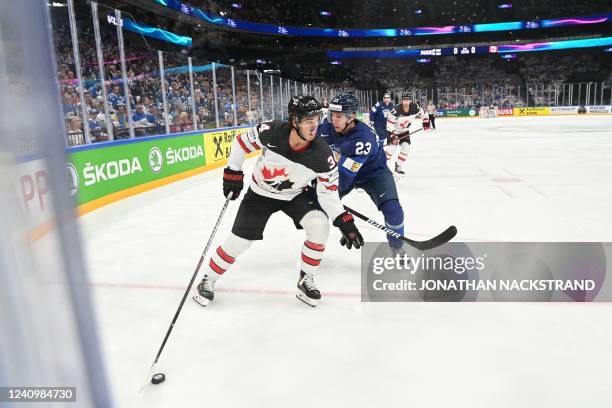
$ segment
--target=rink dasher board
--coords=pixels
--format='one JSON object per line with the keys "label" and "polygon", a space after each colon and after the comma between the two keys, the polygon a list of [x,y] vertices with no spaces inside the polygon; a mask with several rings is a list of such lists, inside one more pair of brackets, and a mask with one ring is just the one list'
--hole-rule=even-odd
{"label": "rink dasher board", "polygon": [[[242,127],[217,129],[99,143],[67,148],[66,176],[70,193],[75,199],[76,215],[80,216],[123,199],[224,166],[227,162],[234,137],[250,127]],[[39,154],[21,157],[17,167],[15,190],[22,199],[23,208],[31,221],[28,231],[29,240],[34,241],[46,235],[54,226],[53,213],[49,207],[47,185],[48,175],[42,158]],[[247,154],[247,157],[257,156],[260,151]]]}

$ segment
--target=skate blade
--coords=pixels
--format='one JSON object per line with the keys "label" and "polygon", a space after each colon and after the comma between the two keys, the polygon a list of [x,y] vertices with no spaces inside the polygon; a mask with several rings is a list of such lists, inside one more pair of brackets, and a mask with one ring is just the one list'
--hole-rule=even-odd
{"label": "skate blade", "polygon": [[198,294],[192,297],[194,301],[200,305],[200,306],[205,307],[210,303],[210,300],[207,299]]}
{"label": "skate blade", "polygon": [[317,306],[318,304],[318,300],[316,299],[311,299],[301,292],[298,292],[296,295],[297,298],[309,306],[313,307],[313,308]]}

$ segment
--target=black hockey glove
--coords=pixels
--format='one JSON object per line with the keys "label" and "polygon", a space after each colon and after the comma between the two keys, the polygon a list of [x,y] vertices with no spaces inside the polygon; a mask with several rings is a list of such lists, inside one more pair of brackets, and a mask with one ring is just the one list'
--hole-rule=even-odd
{"label": "black hockey glove", "polygon": [[342,213],[334,220],[333,225],[338,228],[339,228],[343,236],[340,241],[340,244],[347,247],[349,249],[353,248],[358,249],[365,244],[362,236],[355,224],[353,216],[347,211]]}
{"label": "black hockey glove", "polygon": [[392,132],[389,137],[388,140],[388,145],[397,145],[399,144],[399,140],[398,136],[396,132]]}
{"label": "black hockey glove", "polygon": [[429,118],[425,117],[423,119],[422,125],[423,131],[425,131],[429,130],[430,126],[430,122]]}
{"label": "black hockey glove", "polygon": [[244,173],[240,170],[233,170],[228,167],[224,169],[223,178],[223,193],[226,198],[232,193],[231,200],[237,199],[241,192],[243,188],[244,182],[243,184]]}

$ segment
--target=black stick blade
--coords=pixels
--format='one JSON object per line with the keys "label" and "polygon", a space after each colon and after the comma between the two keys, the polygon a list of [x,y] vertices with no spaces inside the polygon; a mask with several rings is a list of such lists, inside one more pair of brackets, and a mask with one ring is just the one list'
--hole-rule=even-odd
{"label": "black stick blade", "polygon": [[457,228],[453,225],[452,225],[438,235],[428,240],[422,241],[417,241],[402,237],[401,240],[405,242],[409,245],[414,247],[420,250],[429,250],[435,248],[444,244],[448,242],[456,236],[457,232]]}

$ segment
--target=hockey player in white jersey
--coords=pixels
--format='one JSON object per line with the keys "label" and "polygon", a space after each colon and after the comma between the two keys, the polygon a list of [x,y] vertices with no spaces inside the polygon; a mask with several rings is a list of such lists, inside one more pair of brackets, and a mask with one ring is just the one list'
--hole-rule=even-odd
{"label": "hockey player in white jersey", "polygon": [[329,103],[327,97],[324,97],[322,103],[322,109],[321,122],[326,118],[328,117],[329,107]]}
{"label": "hockey player in white jersey", "polygon": [[417,104],[412,101],[412,96],[407,91],[402,94],[402,101],[401,105],[396,105],[387,118],[387,130],[391,132],[386,150],[389,160],[394,154],[395,147],[399,144],[400,150],[395,167],[395,171],[399,174],[405,174],[403,167],[407,158],[411,142],[409,133],[416,131],[415,126],[421,126],[423,113]]}
{"label": "hockey player in white jersey", "polygon": [[[305,229],[306,239],[302,246],[300,255],[301,265],[298,283],[298,298],[311,306],[316,306],[322,295],[313,280],[322,260],[329,231],[328,216],[340,230],[347,248],[363,246],[363,239],[354,222],[353,216],[342,208],[338,191],[339,176],[337,163],[328,144],[316,135],[322,107],[317,100],[310,96],[292,97],[288,105],[289,120],[262,123],[235,137],[228,162],[223,175],[223,195],[234,200],[239,196],[243,187],[243,163],[247,154],[263,149],[253,171],[250,186],[240,204],[231,233],[222,245],[218,247],[211,257],[205,275],[197,288],[199,294],[193,298],[204,307],[214,299],[215,282],[226,272],[241,254],[249,248],[253,241],[263,239],[263,232],[270,216],[275,212],[282,211],[292,219],[297,229]],[[316,178],[316,197],[305,188]]]}

